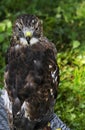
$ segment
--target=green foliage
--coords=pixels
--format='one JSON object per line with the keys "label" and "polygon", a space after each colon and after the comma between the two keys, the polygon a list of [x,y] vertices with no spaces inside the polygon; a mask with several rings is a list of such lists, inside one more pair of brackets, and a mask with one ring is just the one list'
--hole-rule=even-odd
{"label": "green foliage", "polygon": [[58,95],[57,102],[55,106],[55,111],[64,122],[66,122],[69,127],[73,130],[84,130],[85,128],[85,1],[83,0],[53,0],[24,0],[1,0],[0,3],[0,88],[4,87],[3,81],[3,77],[5,66],[5,54],[8,47],[12,31],[12,25],[17,16],[24,13],[34,14],[36,15],[43,20],[44,32],[44,33],[50,40],[54,42],[57,48],[58,52],[58,58],[57,56],[59,66],[60,68],[60,82]]}
{"label": "green foliage", "polygon": [[[72,48],[72,50],[70,52],[68,51],[64,53],[65,52],[62,52],[58,53],[58,62],[60,69],[60,80],[59,93],[55,107],[55,110],[60,117],[61,119],[62,117],[63,121],[67,121],[66,122],[72,130],[78,130],[85,129],[85,96],[85,49],[82,49],[82,47],[78,48]],[[83,45],[82,45],[83,47],[85,46]]]}

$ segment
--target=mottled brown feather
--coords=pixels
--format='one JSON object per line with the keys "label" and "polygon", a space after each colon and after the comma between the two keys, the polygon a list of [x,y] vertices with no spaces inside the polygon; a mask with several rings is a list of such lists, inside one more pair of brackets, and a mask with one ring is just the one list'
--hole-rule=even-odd
{"label": "mottled brown feather", "polygon": [[[53,109],[57,95],[57,91],[59,82],[59,69],[56,60],[55,56],[56,54],[56,50],[54,44],[48,41],[48,39],[44,37],[40,34],[40,36],[37,43],[31,46],[29,45],[22,46],[24,45],[19,44],[19,48],[16,50],[15,46],[18,44],[17,39],[13,39],[15,38],[15,34],[14,32],[13,34],[10,47],[9,48],[7,54],[7,63],[5,75],[5,81],[6,85],[5,87],[8,93],[10,100],[12,103],[12,108],[14,121],[13,121],[15,126],[17,127],[16,130],[18,130],[18,126],[16,125],[15,120],[19,120],[20,119],[22,123],[22,120],[20,117],[18,118],[18,113],[21,113],[22,111],[22,106],[24,106],[24,111],[23,120],[25,120],[23,124],[24,124],[23,128],[19,130],[23,130],[26,129],[26,130],[30,127],[25,128],[25,124],[26,123],[28,119],[24,119],[29,117],[31,121],[36,122],[37,121],[45,122],[44,125],[49,121],[50,116],[53,112]],[[24,20],[21,24],[24,24],[25,20],[25,17],[27,17],[27,16],[23,16]],[[14,29],[13,31],[15,32],[15,26],[14,24]],[[18,19],[16,22],[17,22],[20,20]],[[25,106],[23,105],[25,102]],[[34,128],[35,127],[31,128],[34,129]],[[45,119],[46,117],[46,121]]]}

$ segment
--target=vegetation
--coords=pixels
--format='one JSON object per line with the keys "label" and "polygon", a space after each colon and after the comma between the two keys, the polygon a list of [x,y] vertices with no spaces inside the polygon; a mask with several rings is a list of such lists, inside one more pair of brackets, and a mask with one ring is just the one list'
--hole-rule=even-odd
{"label": "vegetation", "polygon": [[36,15],[43,20],[44,29],[44,33],[50,40],[54,42],[57,48],[58,52],[57,58],[60,70],[60,83],[59,87],[58,96],[55,107],[55,111],[60,118],[73,130],[84,130],[85,128],[85,1],[83,0],[53,0],[24,0],[0,0],[0,88],[3,88],[4,84],[3,83],[3,77],[5,66],[5,53],[9,44],[10,39],[12,30],[12,25],[17,16],[24,13],[34,14]]}

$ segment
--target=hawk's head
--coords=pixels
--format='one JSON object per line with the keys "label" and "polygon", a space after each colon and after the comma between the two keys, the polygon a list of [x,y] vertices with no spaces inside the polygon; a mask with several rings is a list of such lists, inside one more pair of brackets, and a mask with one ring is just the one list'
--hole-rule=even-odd
{"label": "hawk's head", "polygon": [[20,43],[26,45],[26,44],[30,44],[31,45],[36,43],[37,41],[38,43],[39,38],[43,35],[42,24],[41,20],[39,20],[36,16],[32,15],[24,15],[26,14],[19,16],[16,21],[14,25],[13,32],[13,38],[15,39]]}

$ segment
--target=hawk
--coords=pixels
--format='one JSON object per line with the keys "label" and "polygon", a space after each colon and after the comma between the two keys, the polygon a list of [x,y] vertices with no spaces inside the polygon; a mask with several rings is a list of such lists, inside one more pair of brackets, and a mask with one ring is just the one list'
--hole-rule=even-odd
{"label": "hawk", "polygon": [[24,14],[24,15],[19,16],[16,20],[13,27],[13,33],[11,39],[10,45],[6,55],[6,68],[4,77],[5,79],[5,87],[6,103],[6,107],[8,115],[10,127],[11,130],[37,130],[44,129],[47,124],[50,120],[52,116],[53,112],[53,110],[57,95],[57,91],[59,82],[59,69],[56,60],[56,49],[54,44],[50,42],[47,38],[43,36],[43,30],[42,23],[40,19],[33,15]]}

